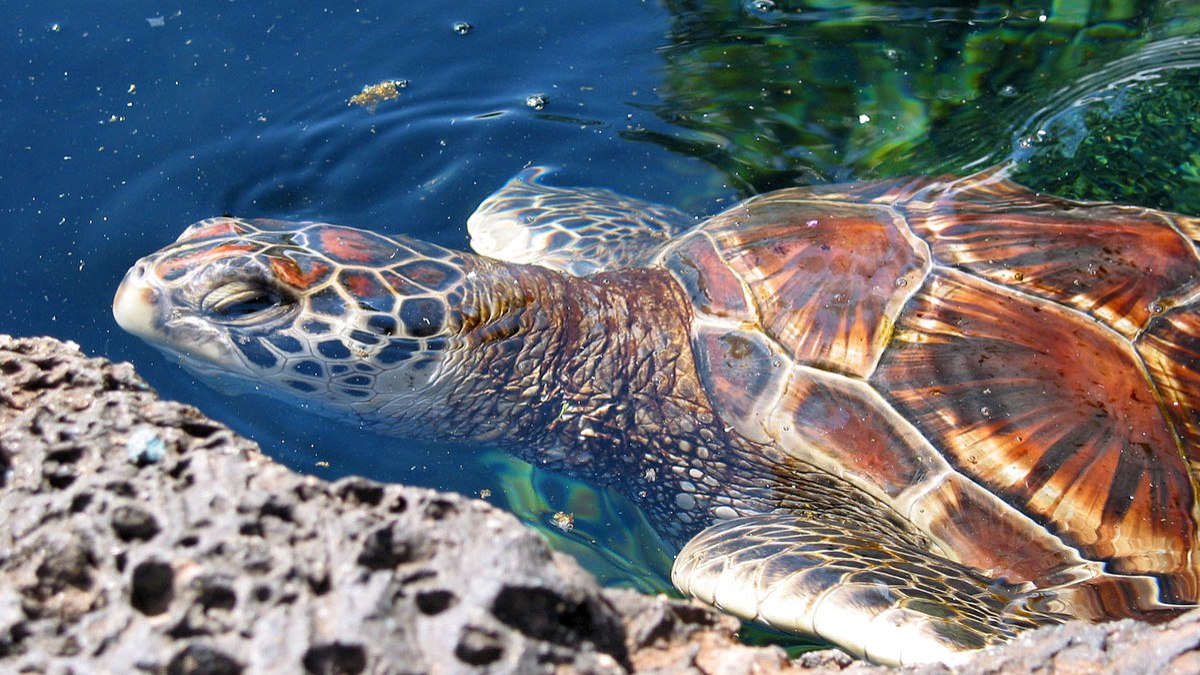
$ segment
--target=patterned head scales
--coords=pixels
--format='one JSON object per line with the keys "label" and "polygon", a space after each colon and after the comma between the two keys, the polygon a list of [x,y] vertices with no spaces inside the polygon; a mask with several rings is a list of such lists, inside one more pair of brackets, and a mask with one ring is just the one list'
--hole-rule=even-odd
{"label": "patterned head scales", "polygon": [[191,371],[281,398],[321,401],[332,415],[353,414],[367,421],[389,419],[394,426],[410,416],[403,407],[418,402],[437,379],[443,358],[459,324],[455,307],[461,306],[463,274],[460,254],[422,242],[321,223],[213,218],[191,225],[173,244],[140,260],[127,274],[114,300],[114,315],[121,326],[182,361]]}

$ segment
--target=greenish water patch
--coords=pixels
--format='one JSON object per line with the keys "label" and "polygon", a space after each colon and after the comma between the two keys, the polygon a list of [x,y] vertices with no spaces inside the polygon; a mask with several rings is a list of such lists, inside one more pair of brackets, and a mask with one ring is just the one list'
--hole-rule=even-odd
{"label": "greenish water patch", "polygon": [[1011,132],[1045,105],[1065,83],[1074,82],[1158,40],[1200,33],[1200,5],[1175,2],[970,2],[934,4],[911,2],[758,2],[669,2],[674,18],[666,59],[664,102],[656,111],[668,122],[688,132],[666,135],[648,132],[639,137],[707,160],[720,168],[742,191],[755,192],[798,183],[930,173],[963,173],[1003,161],[1009,154]]}
{"label": "greenish water patch", "polygon": [[1110,81],[1087,82],[1078,97],[1035,117],[1024,129],[1019,130],[1013,144],[1014,178],[1032,188],[1079,200],[1107,200],[1200,215],[1200,40],[1175,40],[1155,45],[1099,75]]}
{"label": "greenish water patch", "polygon": [[630,588],[651,594],[664,593],[677,595],[670,581],[670,568],[673,560],[672,549],[660,539],[638,508],[618,492],[597,487],[589,483],[537,468],[499,451],[487,451],[481,456],[480,462],[489,469],[486,482],[495,485],[485,499],[510,511],[542,533],[556,550],[573,554],[603,585]]}

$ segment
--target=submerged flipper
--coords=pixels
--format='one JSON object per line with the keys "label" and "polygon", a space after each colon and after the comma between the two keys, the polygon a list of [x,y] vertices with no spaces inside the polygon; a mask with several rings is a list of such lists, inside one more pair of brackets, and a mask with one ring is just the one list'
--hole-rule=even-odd
{"label": "submerged flipper", "polygon": [[681,591],[739,617],[789,631],[819,636],[851,653],[881,663],[897,665],[934,662],[959,663],[973,650],[1004,642],[1020,632],[1069,618],[1036,610],[1029,586],[1018,587],[990,580],[974,570],[911,545],[869,533],[852,532],[830,523],[787,514],[735,518],[707,528],[686,544],[673,566],[672,580]]}
{"label": "submerged flipper", "polygon": [[467,221],[472,247],[476,253],[509,262],[539,265],[578,276],[645,264],[665,241],[694,225],[694,218],[672,208],[622,196],[607,189],[589,188],[558,188],[542,184],[539,179],[549,171],[543,167],[532,167],[521,172],[483,202]]}

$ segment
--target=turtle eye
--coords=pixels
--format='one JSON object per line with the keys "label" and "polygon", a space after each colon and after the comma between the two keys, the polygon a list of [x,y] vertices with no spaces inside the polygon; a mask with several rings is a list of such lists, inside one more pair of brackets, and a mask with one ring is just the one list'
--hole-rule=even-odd
{"label": "turtle eye", "polygon": [[244,319],[265,320],[285,311],[294,303],[291,298],[274,289],[252,282],[240,280],[229,282],[217,287],[203,297],[200,309],[224,321],[236,321]]}

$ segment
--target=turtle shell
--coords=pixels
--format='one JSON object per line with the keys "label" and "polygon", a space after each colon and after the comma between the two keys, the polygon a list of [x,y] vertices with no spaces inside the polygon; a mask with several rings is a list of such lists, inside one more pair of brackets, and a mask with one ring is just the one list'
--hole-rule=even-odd
{"label": "turtle shell", "polygon": [[[777,191],[739,204],[671,243],[657,258],[690,293],[695,309],[693,343],[704,383],[717,412],[737,433],[852,481],[905,516],[949,557],[1007,580],[1069,585],[1055,573],[1080,565],[1123,577],[1071,607],[1078,616],[1120,616],[1132,593],[1149,592],[1164,602],[1193,603],[1200,594],[1194,469],[1200,462],[1200,313],[1195,309],[1200,288],[1199,220],[1144,209],[1073,202],[1039,196],[1003,179],[987,177],[954,181],[930,179]],[[1131,576],[1152,586],[1140,589]]]}

